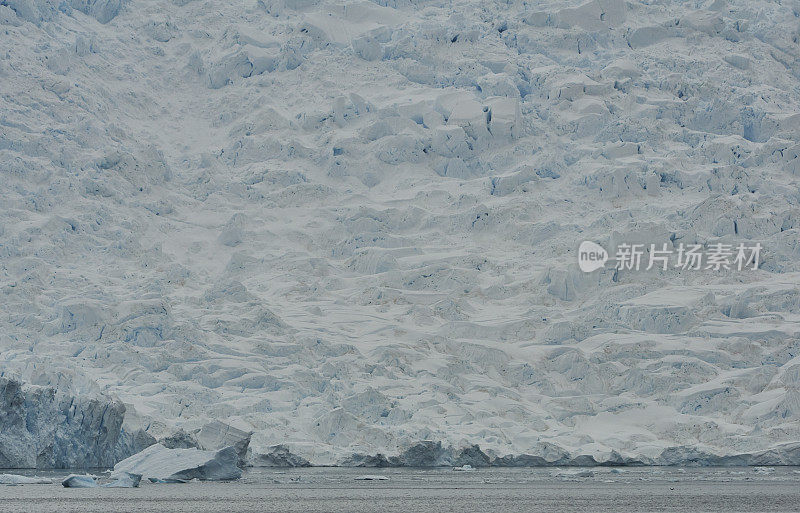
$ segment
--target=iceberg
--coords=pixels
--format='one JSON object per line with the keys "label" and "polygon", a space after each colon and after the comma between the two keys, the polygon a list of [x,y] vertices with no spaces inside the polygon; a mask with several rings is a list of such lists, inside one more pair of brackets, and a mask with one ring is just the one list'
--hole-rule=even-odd
{"label": "iceberg", "polygon": [[452,469],[453,471],[466,472],[477,470],[469,464],[465,464],[465,465],[453,467]]}
{"label": "iceberg", "polygon": [[95,477],[90,475],[83,475],[71,474],[65,478],[62,482],[62,486],[66,488],[96,488],[101,486],[97,482]]}
{"label": "iceberg", "polygon": [[196,449],[170,449],[161,444],[154,444],[143,451],[115,464],[112,477],[118,478],[125,474],[137,474],[149,480],[153,479],[167,482],[176,480],[185,481],[194,479],[203,480],[233,480],[241,477],[242,471],[238,465],[239,457],[235,447],[229,447],[216,451],[207,451]]}
{"label": "iceberg", "polygon": [[138,474],[134,474],[121,472],[112,477],[112,480],[102,484],[99,482],[101,478],[90,475],[80,475],[74,474],[70,475],[62,481],[62,486],[66,488],[96,488],[100,487],[109,488],[134,488],[139,487],[142,475]]}
{"label": "iceberg", "polygon": [[123,472],[124,473],[117,474],[115,479],[112,481],[104,484],[101,486],[108,488],[134,488],[139,487],[140,482],[142,478],[141,474],[135,474]]}
{"label": "iceberg", "polygon": [[7,485],[39,484],[52,484],[52,479],[19,475],[11,474],[0,474],[0,484]]}
{"label": "iceberg", "polygon": [[569,479],[572,478],[583,478],[594,477],[595,474],[593,470],[583,469],[576,469],[572,470],[557,470],[551,473],[552,477],[557,477]]}

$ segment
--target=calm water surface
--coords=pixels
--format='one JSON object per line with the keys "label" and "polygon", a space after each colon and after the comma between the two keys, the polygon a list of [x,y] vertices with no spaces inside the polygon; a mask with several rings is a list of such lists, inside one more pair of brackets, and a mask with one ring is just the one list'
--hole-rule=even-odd
{"label": "calm water surface", "polygon": [[[60,484],[46,485],[0,486],[0,512],[168,512],[252,512],[265,511],[288,512],[466,512],[471,511],[522,512],[545,511],[664,511],[687,512],[710,511],[800,511],[800,467],[776,467],[772,468],[715,468],[693,469],[660,468],[584,469],[483,469],[471,472],[455,472],[448,469],[425,470],[421,469],[249,469],[240,481],[227,483],[195,482],[184,484],[143,484],[139,489],[64,489]],[[387,476],[388,481],[359,481],[354,478],[366,474]],[[24,473],[61,478],[65,473]]]}

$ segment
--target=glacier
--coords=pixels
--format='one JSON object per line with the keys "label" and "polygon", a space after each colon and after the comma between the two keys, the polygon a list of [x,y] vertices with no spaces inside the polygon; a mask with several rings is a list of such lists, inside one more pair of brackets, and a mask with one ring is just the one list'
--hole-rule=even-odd
{"label": "glacier", "polygon": [[[169,450],[218,451],[228,445],[240,465],[469,466],[751,464],[800,464],[800,50],[800,4],[759,0],[544,0],[539,2],[458,0],[170,0],[0,0],[0,468],[107,468],[159,442]],[[577,247],[587,239],[608,249],[620,243],[763,244],[763,260],[757,271],[601,270],[585,274],[577,267]]]}
{"label": "glacier", "polygon": [[0,468],[83,468],[112,466],[117,461],[140,451],[152,443],[151,438],[144,430],[127,430],[124,420],[125,406],[118,400],[96,392],[69,393],[65,386],[57,387],[29,385],[0,375]]}

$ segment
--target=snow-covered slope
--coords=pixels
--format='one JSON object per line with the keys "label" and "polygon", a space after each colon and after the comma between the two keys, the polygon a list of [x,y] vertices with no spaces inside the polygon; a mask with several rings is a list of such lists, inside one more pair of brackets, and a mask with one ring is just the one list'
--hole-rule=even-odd
{"label": "snow-covered slope", "polygon": [[[565,2],[233,0],[0,0],[0,374],[57,387],[67,375],[119,398],[155,439],[195,430],[215,419],[253,433],[251,455],[320,463],[368,461],[377,453],[417,461],[422,450],[474,465],[474,443],[487,453],[563,461],[581,455],[617,460],[664,457],[659,462],[761,451],[800,439],[800,188],[800,4],[762,0]],[[579,271],[576,252],[583,239],[609,247],[622,243],[762,243],[761,269],[737,271]]]}

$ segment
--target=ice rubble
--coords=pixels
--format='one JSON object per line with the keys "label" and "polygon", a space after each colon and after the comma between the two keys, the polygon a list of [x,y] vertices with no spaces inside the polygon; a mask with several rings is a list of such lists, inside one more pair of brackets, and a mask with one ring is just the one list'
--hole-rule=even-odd
{"label": "ice rubble", "polygon": [[142,476],[139,474],[123,473],[119,474],[111,481],[102,485],[103,487],[112,488],[132,488],[139,487]]}
{"label": "ice rubble", "polygon": [[[0,0],[0,162],[5,176],[0,186],[0,374],[20,377],[4,384],[0,466],[108,466],[158,441],[174,449],[210,449],[237,442],[236,463],[296,466],[312,464],[485,466],[792,462],[800,435],[798,180],[800,169],[800,25],[795,6],[759,0],[662,1],[580,0],[525,2],[272,1],[214,3],[207,0],[164,2]],[[576,266],[575,250],[583,239],[603,244],[761,242],[766,250],[760,271],[744,273],[598,271],[586,276]]]}

